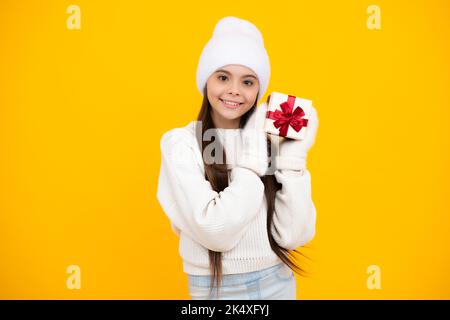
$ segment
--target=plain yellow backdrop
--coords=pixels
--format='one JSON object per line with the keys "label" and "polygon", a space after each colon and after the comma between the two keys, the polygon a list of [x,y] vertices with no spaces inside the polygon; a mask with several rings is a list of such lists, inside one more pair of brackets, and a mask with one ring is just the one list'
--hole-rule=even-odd
{"label": "plain yellow backdrop", "polygon": [[[450,11],[449,1],[279,1],[275,3],[256,1],[182,1],[178,2],[110,1],[23,1],[3,0],[0,8],[0,299],[188,299],[187,281],[178,252],[178,241],[156,199],[156,190],[160,164],[159,138],[167,130],[184,125],[196,118],[202,98],[195,85],[195,74],[200,53],[220,18],[231,15],[250,20],[262,31],[271,62],[272,73],[266,97],[273,90],[313,100],[320,122],[316,143],[307,159],[312,178],[313,197],[317,210],[317,233],[309,248],[301,250],[313,260],[304,260],[312,274],[309,278],[297,277],[298,299],[450,299],[450,236],[449,167],[450,65],[449,61]],[[368,5],[377,4],[381,10],[381,30],[369,30],[366,25]],[[81,30],[68,30],[66,9],[73,3],[81,9]],[[81,268],[81,289],[68,290],[66,284],[70,264]],[[366,283],[371,264],[381,269],[381,290],[369,290]]]}

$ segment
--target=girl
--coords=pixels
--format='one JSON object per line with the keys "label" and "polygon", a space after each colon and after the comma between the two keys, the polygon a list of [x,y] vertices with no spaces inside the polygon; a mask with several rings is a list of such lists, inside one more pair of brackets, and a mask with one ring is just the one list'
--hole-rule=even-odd
{"label": "girl", "polygon": [[317,113],[313,107],[309,120],[305,139],[301,141],[286,139],[281,142],[278,137],[266,134],[263,129],[266,112],[266,102],[257,108],[257,101],[265,94],[270,76],[270,64],[260,31],[251,22],[234,17],[225,17],[218,22],[211,38],[201,54],[197,71],[197,86],[204,99],[197,120],[183,127],[170,130],[162,135],[161,142],[162,161],[158,185],[157,197],[176,235],[180,237],[179,252],[183,260],[183,271],[188,274],[189,293],[192,299],[296,299],[296,281],[292,271],[299,273],[303,271],[293,260],[292,251],[313,239],[315,233],[316,211],[311,195],[311,178],[306,166],[306,154],[315,141],[318,124]]}

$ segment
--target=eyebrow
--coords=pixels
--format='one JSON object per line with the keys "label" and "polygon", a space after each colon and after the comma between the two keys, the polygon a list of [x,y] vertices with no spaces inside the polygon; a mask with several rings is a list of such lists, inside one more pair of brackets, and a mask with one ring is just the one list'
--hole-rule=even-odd
{"label": "eyebrow", "polygon": [[[219,69],[215,71],[216,73],[219,72],[223,72],[229,75],[230,75],[232,74],[228,71],[223,69]],[[247,74],[247,75],[242,76],[242,78],[249,77],[251,77],[257,79],[257,77],[255,77],[255,76],[251,74]]]}

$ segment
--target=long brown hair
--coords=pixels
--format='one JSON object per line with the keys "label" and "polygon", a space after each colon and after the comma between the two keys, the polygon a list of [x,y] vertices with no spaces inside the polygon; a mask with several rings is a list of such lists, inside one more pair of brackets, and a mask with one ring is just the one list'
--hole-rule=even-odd
{"label": "long brown hair", "polygon": [[[267,230],[270,246],[277,256],[296,273],[306,276],[308,273],[295,262],[296,257],[293,253],[297,253],[307,258],[305,255],[297,250],[288,250],[278,245],[274,239],[271,231],[271,227],[273,219],[276,192],[281,189],[281,184],[276,180],[275,175],[271,174],[260,177],[264,185],[264,190],[267,201]],[[212,189],[218,192],[223,191],[228,185],[228,170],[226,164],[226,155],[224,149],[222,163],[214,163],[210,164],[206,163],[204,157],[203,160],[205,171],[205,178],[210,182]],[[199,145],[203,158],[203,151],[212,142],[206,141],[202,138],[205,131],[216,128],[211,115],[211,106],[207,97],[207,89],[205,85],[202,105],[197,118],[202,127]],[[213,288],[214,279],[216,281],[217,294],[219,294],[222,277],[222,257],[221,252],[208,250],[209,256],[209,264],[211,273],[210,288],[210,295]],[[253,107],[241,117],[240,121],[239,128],[243,128],[249,117],[255,110],[257,101],[255,101]],[[269,138],[267,140],[267,148],[269,159],[272,159],[271,154],[271,142]],[[213,141],[218,145],[221,141]]]}

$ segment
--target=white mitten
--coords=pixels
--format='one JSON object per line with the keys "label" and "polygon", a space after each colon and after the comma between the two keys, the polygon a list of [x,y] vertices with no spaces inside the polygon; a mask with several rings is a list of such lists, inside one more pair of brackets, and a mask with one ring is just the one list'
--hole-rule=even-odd
{"label": "white mitten", "polygon": [[257,106],[245,125],[242,129],[218,129],[221,141],[225,149],[226,157],[227,167],[231,169],[237,166],[247,168],[254,171],[258,176],[262,176],[266,173],[268,166],[267,143],[267,133],[263,130],[267,107],[267,103],[262,103],[261,105]]}
{"label": "white mitten", "polygon": [[267,103],[265,102],[256,107],[256,108],[250,117],[242,130],[242,144],[243,152],[237,158],[237,165],[243,167],[253,170],[258,176],[264,176],[268,168],[267,139],[267,134],[264,130],[264,126],[267,110]]}
{"label": "white mitten", "polygon": [[276,157],[276,167],[280,170],[291,170],[304,171],[306,168],[306,160],[307,154],[312,145],[314,144],[318,128],[318,117],[317,112],[313,106],[311,106],[311,110],[306,132],[304,140],[284,139],[279,146],[279,153]]}

